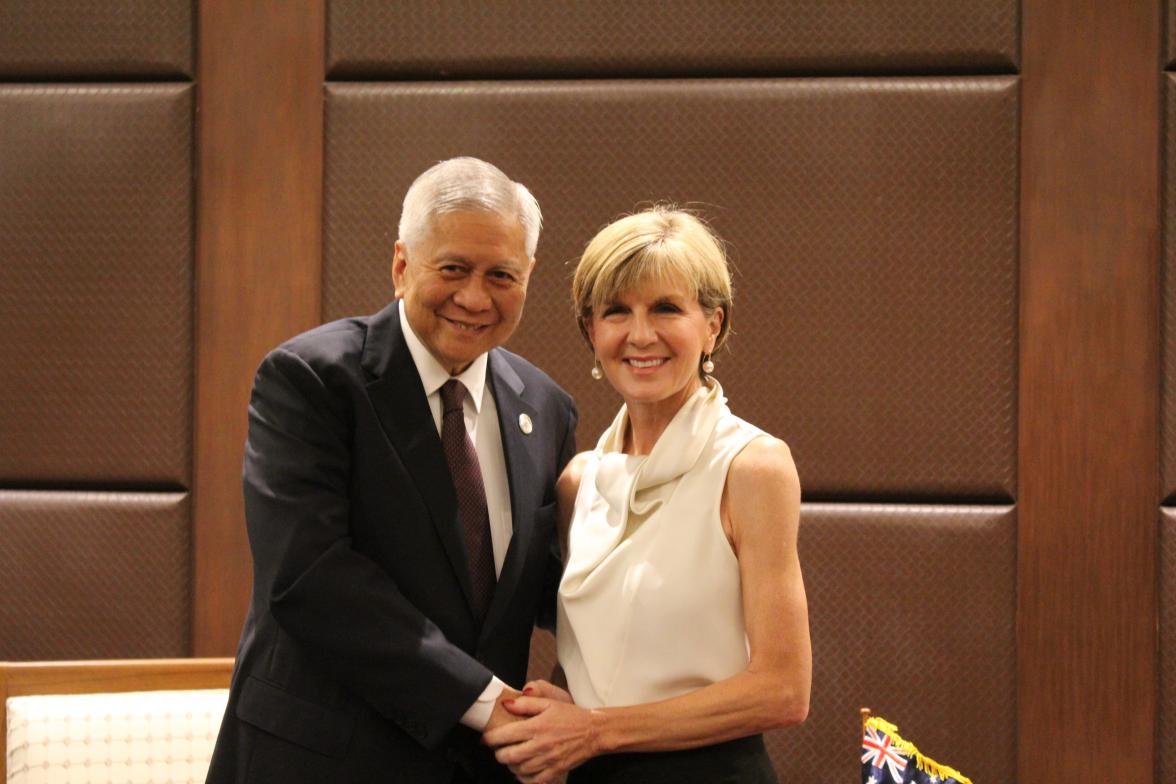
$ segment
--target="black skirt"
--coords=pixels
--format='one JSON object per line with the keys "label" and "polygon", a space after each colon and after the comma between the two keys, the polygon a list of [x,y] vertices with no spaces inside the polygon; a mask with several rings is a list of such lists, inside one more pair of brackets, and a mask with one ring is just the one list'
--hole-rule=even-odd
{"label": "black skirt", "polygon": [[626,784],[630,782],[645,784],[757,784],[779,784],[773,769],[761,735],[757,734],[713,745],[680,751],[619,753],[593,758],[569,773],[567,780],[568,784]]}

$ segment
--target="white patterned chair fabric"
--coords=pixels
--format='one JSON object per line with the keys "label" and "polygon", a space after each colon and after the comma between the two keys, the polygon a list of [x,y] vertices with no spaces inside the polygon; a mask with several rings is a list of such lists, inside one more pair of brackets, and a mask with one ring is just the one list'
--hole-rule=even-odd
{"label": "white patterned chair fabric", "polygon": [[0,784],[135,784],[153,782],[203,782],[226,703],[233,661],[229,658],[161,659],[0,662]]}
{"label": "white patterned chair fabric", "polygon": [[7,784],[156,784],[204,781],[227,697],[227,689],[205,689],[197,690],[22,696],[7,699]]}

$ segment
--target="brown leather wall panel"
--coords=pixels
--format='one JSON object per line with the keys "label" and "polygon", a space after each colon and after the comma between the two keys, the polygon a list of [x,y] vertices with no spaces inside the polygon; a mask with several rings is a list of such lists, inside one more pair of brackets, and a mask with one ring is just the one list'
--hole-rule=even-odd
{"label": "brown leather wall panel", "polygon": [[661,198],[697,206],[730,244],[736,270],[735,334],[715,370],[737,413],[791,442],[808,498],[1013,498],[1015,486],[1015,426],[1018,83],[1013,77],[968,78],[466,83],[398,85],[328,85],[326,104],[324,318],[372,312],[392,298],[389,267],[402,195],[416,174],[437,160],[460,154],[483,156],[532,188],[544,209],[545,225],[523,323],[510,346],[546,369],[576,396],[581,408],[580,445],[590,447],[619,405],[611,390],[589,378],[591,357],[570,316],[568,265],[599,226],[642,202]]}
{"label": "brown leather wall panel", "polygon": [[1158,782],[1171,781],[1176,775],[1176,508],[1161,508],[1159,524],[1159,559],[1158,624],[1159,648],[1158,667],[1159,679],[1157,700],[1156,769]]}
{"label": "brown leather wall panel", "polygon": [[804,725],[770,734],[769,743],[781,781],[858,781],[859,708],[864,707],[898,725],[905,736],[932,758],[958,769],[977,782],[1013,782],[1016,778],[1015,590],[1016,586],[1016,515],[1011,507],[868,506],[808,504],[802,508],[800,551],[809,603],[814,665],[810,717]]}
{"label": "brown leather wall panel", "polygon": [[105,482],[187,485],[191,447],[192,323],[192,87],[188,85],[11,85],[0,87],[0,325],[0,483],[12,486],[24,483]]}
{"label": "brown leather wall panel", "polygon": [[192,0],[108,0],[104,2],[79,2],[75,0],[15,0],[0,3],[0,77],[16,79],[114,78],[128,76],[176,79],[191,76],[195,25]]}
{"label": "brown leather wall panel", "polygon": [[0,654],[0,659],[142,658],[189,656],[190,591],[189,498],[183,493],[132,493],[0,491]]}
{"label": "brown leather wall panel", "polygon": [[328,5],[327,70],[331,79],[478,76],[569,76],[773,74],[803,72],[873,73],[965,71],[969,72],[1014,71],[1018,60],[1019,4],[1016,0],[892,0],[883,5],[869,0],[829,0],[815,4],[806,0],[741,0],[719,3],[708,0],[679,0],[638,4],[609,0],[587,3],[551,3],[523,0],[478,4],[424,0],[390,3],[379,0],[331,0]]}
{"label": "brown leather wall panel", "polygon": [[[1161,494],[1169,502],[1176,500],[1176,74],[1166,73],[1163,77],[1166,120],[1164,134],[1163,250],[1161,351],[1162,355],[1161,404]],[[1176,12],[1169,8],[1169,20]]]}
{"label": "brown leather wall panel", "polygon": [[1164,3],[1165,13],[1164,27],[1165,35],[1164,60],[1166,64],[1166,68],[1170,70],[1176,67],[1176,9],[1169,3]]}

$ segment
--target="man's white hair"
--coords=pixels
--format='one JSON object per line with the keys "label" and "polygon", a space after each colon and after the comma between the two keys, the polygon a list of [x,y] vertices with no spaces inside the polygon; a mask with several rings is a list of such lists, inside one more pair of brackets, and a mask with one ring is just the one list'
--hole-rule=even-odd
{"label": "man's white hair", "polygon": [[399,239],[411,250],[427,235],[434,217],[442,213],[467,210],[479,210],[518,220],[524,231],[525,250],[528,258],[534,257],[542,221],[540,209],[536,199],[524,185],[514,182],[499,169],[491,164],[473,157],[457,157],[437,163],[417,177],[406,193],[398,228]]}

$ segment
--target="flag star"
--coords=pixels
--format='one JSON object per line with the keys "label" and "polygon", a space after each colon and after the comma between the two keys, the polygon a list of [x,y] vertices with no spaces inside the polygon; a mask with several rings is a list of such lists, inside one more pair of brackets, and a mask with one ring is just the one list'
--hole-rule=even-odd
{"label": "flag star", "polygon": [[877,778],[875,776],[871,775],[867,783],[868,784],[878,784]]}

